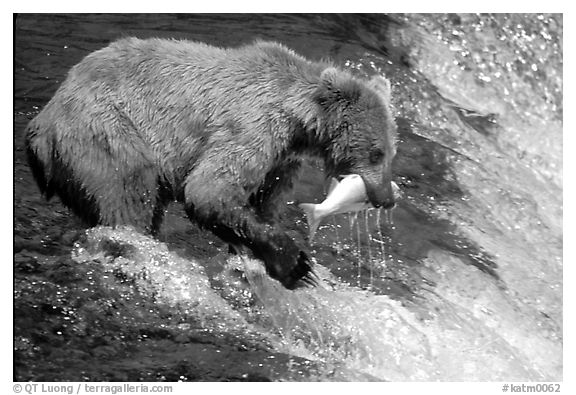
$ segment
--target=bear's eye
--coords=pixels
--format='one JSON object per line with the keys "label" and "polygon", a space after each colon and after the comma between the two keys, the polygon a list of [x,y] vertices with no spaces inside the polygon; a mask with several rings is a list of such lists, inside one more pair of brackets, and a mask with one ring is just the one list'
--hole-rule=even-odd
{"label": "bear's eye", "polygon": [[369,154],[369,160],[371,164],[377,164],[381,162],[383,160],[384,156],[384,152],[381,150],[377,148],[372,150],[371,150]]}

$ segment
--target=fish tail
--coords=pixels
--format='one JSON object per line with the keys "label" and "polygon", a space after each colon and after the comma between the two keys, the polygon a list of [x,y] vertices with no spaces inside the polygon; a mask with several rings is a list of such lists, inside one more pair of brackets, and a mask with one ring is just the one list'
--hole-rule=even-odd
{"label": "fish tail", "polygon": [[303,203],[297,206],[302,209],[306,215],[307,220],[309,228],[309,241],[312,241],[320,223],[320,219],[316,217],[315,208],[316,204],[310,203]]}

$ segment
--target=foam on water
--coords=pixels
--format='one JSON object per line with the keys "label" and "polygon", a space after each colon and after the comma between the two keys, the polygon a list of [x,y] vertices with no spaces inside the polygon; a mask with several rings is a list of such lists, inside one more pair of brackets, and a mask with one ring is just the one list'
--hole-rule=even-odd
{"label": "foam on water", "polygon": [[[425,305],[408,307],[383,295],[378,295],[339,283],[333,277],[329,282],[336,285],[331,289],[319,288],[295,292],[286,290],[258,270],[247,268],[246,273],[255,292],[266,307],[266,313],[272,316],[275,327],[281,331],[280,343],[277,347],[291,353],[314,359],[320,359],[335,369],[341,366],[367,373],[382,380],[466,381],[551,380],[557,375],[560,362],[555,355],[562,350],[553,341],[534,335],[529,321],[517,329],[518,322],[525,319],[515,309],[506,294],[490,283],[477,280],[474,268],[449,261],[455,258],[444,255],[431,257],[426,265],[459,268],[459,271],[446,272],[438,280],[439,287],[428,296]],[[482,290],[472,296],[462,298],[463,288]],[[248,264],[257,267],[259,262],[253,261]],[[322,276],[330,276],[328,272],[321,270]],[[462,272],[461,268],[467,268],[470,272]]]}
{"label": "foam on water", "polygon": [[107,227],[96,227],[86,231],[86,241],[77,244],[72,254],[73,259],[79,263],[96,260],[101,262],[106,272],[115,275],[119,273],[133,281],[133,287],[154,299],[156,303],[164,304],[198,320],[205,329],[220,329],[224,328],[228,331],[241,331],[247,329],[248,324],[242,316],[228,305],[211,287],[203,267],[196,261],[182,258],[169,250],[165,244],[138,233],[129,227],[119,227],[115,229]]}
{"label": "foam on water", "polygon": [[324,367],[317,379],[327,380],[337,374],[340,379],[417,380],[555,380],[559,375],[561,347],[554,339],[534,330],[538,323],[521,310],[507,291],[485,278],[476,268],[454,261],[458,258],[442,253],[431,254],[425,263],[437,284],[422,303],[407,305],[383,295],[377,295],[339,282],[328,270],[318,265],[316,269],[321,283],[320,287],[293,291],[287,290],[267,276],[261,262],[243,257],[228,258],[227,266],[242,269],[258,302],[247,311],[239,311],[213,289],[201,265],[169,251],[166,245],[126,228],[115,229],[99,227],[88,231],[86,243],[77,245],[73,255],[76,261],[100,260],[106,271],[132,279],[134,287],[160,303],[169,305],[202,322],[203,327],[234,333],[253,334],[279,351],[321,362]]}

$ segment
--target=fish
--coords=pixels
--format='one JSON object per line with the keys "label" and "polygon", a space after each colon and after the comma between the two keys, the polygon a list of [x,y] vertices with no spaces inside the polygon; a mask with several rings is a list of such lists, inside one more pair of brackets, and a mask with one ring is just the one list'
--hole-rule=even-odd
{"label": "fish", "polygon": [[[302,203],[297,206],[303,210],[306,216],[309,228],[309,241],[311,242],[320,224],[323,219],[332,215],[343,213],[357,212],[373,208],[375,207],[369,202],[364,182],[360,176],[356,174],[346,175],[339,183],[336,178],[332,178],[327,197],[321,204],[307,203]],[[401,198],[402,194],[398,185],[392,181],[392,187],[395,199]]]}
{"label": "fish", "polygon": [[302,203],[297,206],[304,211],[309,225],[309,240],[312,240],[322,220],[329,216],[341,213],[354,212],[365,210],[374,207],[369,203],[364,182],[360,176],[355,174],[345,176],[339,183],[334,177],[332,179],[328,194],[325,200],[321,204],[307,203]]}

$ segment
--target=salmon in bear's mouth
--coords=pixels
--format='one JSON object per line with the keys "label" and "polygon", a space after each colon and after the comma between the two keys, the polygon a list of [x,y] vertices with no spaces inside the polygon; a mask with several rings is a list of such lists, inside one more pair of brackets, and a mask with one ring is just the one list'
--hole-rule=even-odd
{"label": "salmon in bear's mouth", "polygon": [[364,210],[373,207],[369,202],[364,181],[359,175],[354,174],[345,176],[339,183],[334,177],[332,180],[328,195],[324,201],[320,204],[306,203],[299,204],[299,206],[306,214],[309,227],[309,242],[313,239],[315,233],[321,221],[328,216],[340,213],[353,212]]}

